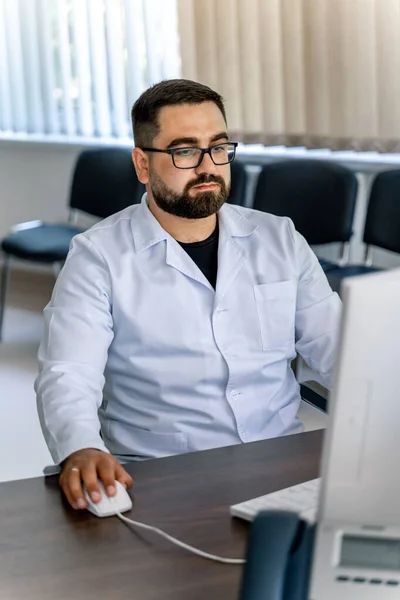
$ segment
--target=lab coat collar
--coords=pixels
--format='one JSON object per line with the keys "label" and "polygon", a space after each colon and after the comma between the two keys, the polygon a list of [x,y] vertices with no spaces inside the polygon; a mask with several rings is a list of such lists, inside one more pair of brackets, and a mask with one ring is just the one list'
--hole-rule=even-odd
{"label": "lab coat collar", "polygon": [[161,241],[166,240],[168,236],[167,232],[163,229],[157,220],[152,214],[148,207],[147,198],[147,193],[144,193],[141,203],[134,212],[132,216],[131,224],[136,253],[139,254],[144,251],[153,246]]}
{"label": "lab coat collar", "polygon": [[219,217],[219,221],[220,231],[232,237],[246,237],[250,235],[258,229],[258,225],[250,222],[238,209],[233,206],[228,204],[224,204],[218,213]]}
{"label": "lab coat collar", "polygon": [[250,236],[259,226],[250,222],[245,216],[242,211],[231,205],[225,204],[219,212],[220,236],[218,254],[218,270],[216,290],[216,301],[215,306],[220,305],[229,288],[237,276],[243,264],[248,257],[248,250],[239,238],[244,238]]}
{"label": "lab coat collar", "polygon": [[[242,264],[247,257],[247,252],[235,238],[242,238],[250,235],[259,227],[251,223],[235,208],[229,205],[224,205],[218,213],[220,232],[218,255],[218,270],[216,290],[217,304],[221,301],[240,270]],[[140,205],[132,217],[132,227],[136,252],[140,253],[166,239],[166,263],[197,282],[214,291],[210,283],[199,268],[182,247],[161,226],[148,208],[147,201],[147,194],[145,194]]]}
{"label": "lab coat collar", "polygon": [[[147,193],[145,193],[139,206],[132,216],[132,230],[134,239],[135,249],[138,254],[160,242],[171,237],[161,226],[157,220],[152,214],[148,207],[147,198]],[[252,223],[234,207],[225,203],[218,213],[219,220],[220,234],[225,237],[227,235],[233,237],[245,237],[250,235],[259,227]]]}

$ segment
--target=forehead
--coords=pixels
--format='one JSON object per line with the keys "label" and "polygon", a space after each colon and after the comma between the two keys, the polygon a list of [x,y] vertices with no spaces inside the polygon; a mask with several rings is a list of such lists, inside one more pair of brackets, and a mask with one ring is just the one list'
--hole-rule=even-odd
{"label": "forehead", "polygon": [[223,116],[217,105],[213,102],[206,102],[199,104],[187,104],[163,107],[159,114],[159,124],[160,130],[156,140],[167,144],[172,140],[179,137],[192,137],[201,140],[208,140],[214,135],[221,132],[226,131],[226,124]]}

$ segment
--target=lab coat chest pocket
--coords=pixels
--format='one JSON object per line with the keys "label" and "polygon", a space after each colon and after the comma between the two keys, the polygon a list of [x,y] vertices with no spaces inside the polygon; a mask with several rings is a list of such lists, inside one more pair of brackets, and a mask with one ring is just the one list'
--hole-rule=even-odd
{"label": "lab coat chest pocket", "polygon": [[264,351],[276,349],[288,350],[294,346],[295,340],[296,285],[293,281],[282,281],[280,282],[263,284],[254,286],[254,291],[259,322],[262,346]]}

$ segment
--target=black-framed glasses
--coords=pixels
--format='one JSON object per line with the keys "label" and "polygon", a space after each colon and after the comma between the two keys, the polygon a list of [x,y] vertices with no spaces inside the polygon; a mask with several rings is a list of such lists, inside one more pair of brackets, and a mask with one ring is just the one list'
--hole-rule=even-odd
{"label": "black-framed glasses", "polygon": [[205,154],[209,154],[212,160],[215,165],[222,165],[230,163],[234,160],[236,152],[237,142],[226,142],[207,148],[186,147],[171,149],[162,149],[141,147],[141,150],[148,152],[166,153],[171,155],[174,166],[180,169],[190,169],[197,168],[201,163]]}

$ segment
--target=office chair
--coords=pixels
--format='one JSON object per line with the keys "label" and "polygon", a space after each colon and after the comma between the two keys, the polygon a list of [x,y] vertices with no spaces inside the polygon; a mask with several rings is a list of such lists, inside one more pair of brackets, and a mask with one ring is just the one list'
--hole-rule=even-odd
{"label": "office chair", "polygon": [[78,157],[74,171],[69,201],[70,215],[68,224],[50,224],[39,221],[34,221],[17,225],[11,231],[9,235],[2,240],[0,246],[3,256],[0,295],[0,342],[2,338],[2,332],[9,275],[12,257],[36,263],[51,264],[59,267],[67,256],[72,238],[83,230],[76,225],[78,211],[103,219],[133,204],[139,203],[145,188],[138,180],[132,162],[130,150],[118,148],[84,150]]}
{"label": "office chair", "polygon": [[363,241],[366,245],[364,264],[358,265],[349,265],[335,268],[329,271],[328,276],[331,286],[335,291],[339,292],[341,281],[346,277],[357,276],[382,270],[372,266],[373,246],[386,250],[392,251],[400,254],[400,169],[379,173],[373,183],[370,194],[363,236]]}
{"label": "office chair", "polygon": [[[253,208],[280,216],[287,216],[291,218],[296,228],[305,238],[310,245],[319,245],[337,242],[341,243],[341,253],[339,264],[344,266],[348,259],[349,242],[351,237],[358,185],[357,179],[354,173],[342,166],[335,163],[306,159],[293,159],[266,165],[261,170],[256,188]],[[327,272],[338,265],[321,259],[321,265]]]}
{"label": "office chair", "polygon": [[245,199],[247,183],[247,174],[246,169],[244,164],[236,159],[231,164],[231,188],[229,196],[227,202],[234,205],[238,205],[245,206]]}

